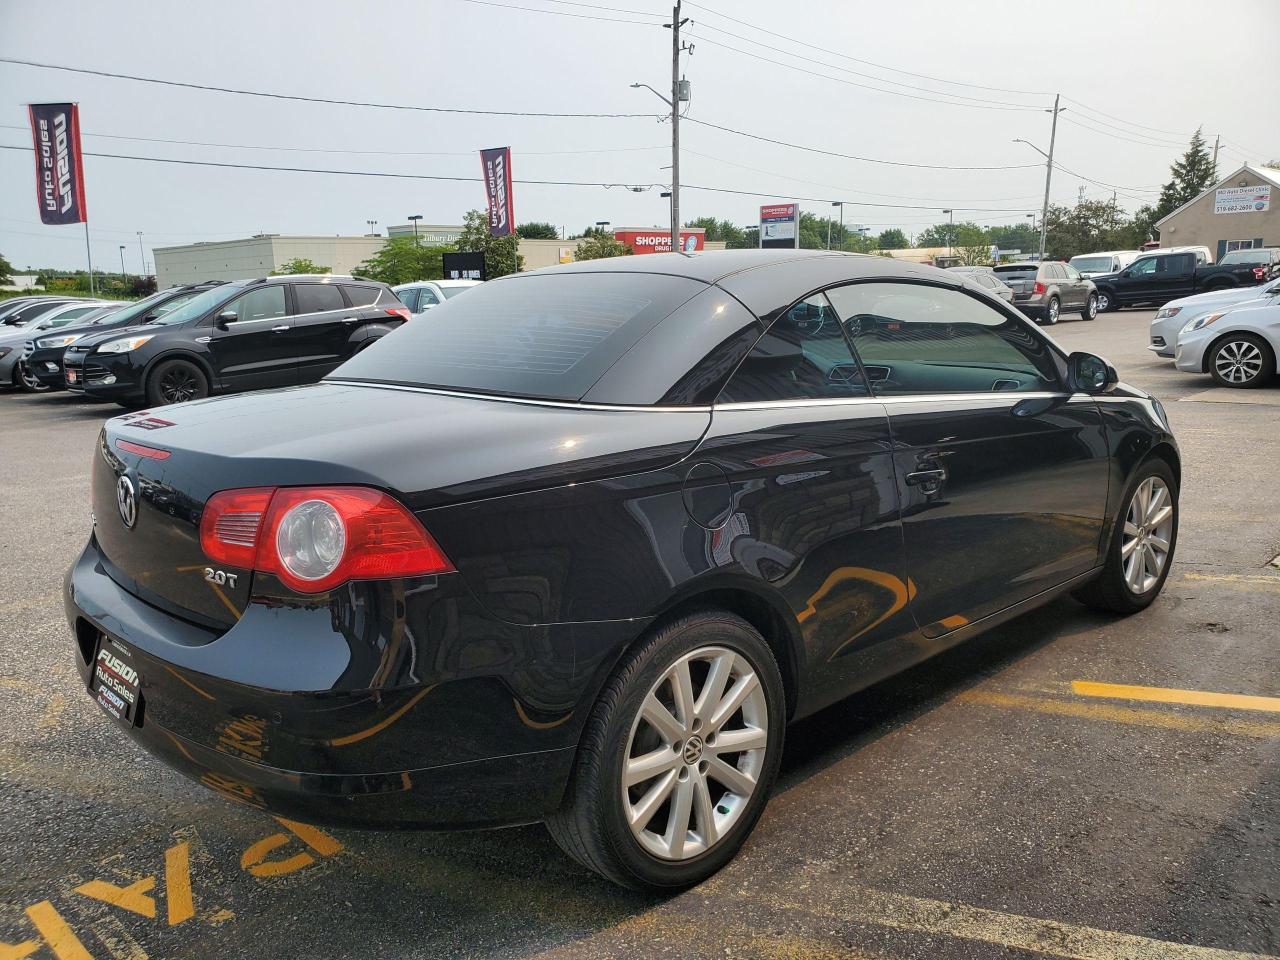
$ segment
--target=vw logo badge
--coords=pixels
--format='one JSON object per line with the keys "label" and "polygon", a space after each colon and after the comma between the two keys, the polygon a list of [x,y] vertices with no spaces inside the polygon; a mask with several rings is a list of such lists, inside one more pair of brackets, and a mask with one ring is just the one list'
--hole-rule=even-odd
{"label": "vw logo badge", "polygon": [[117,502],[120,515],[125,527],[131,529],[135,526],[137,518],[137,505],[134,485],[128,476],[121,475],[117,484]]}
{"label": "vw logo badge", "polygon": [[701,738],[696,736],[692,736],[685,742],[683,750],[683,758],[686,764],[691,765],[698,763],[702,757],[703,749],[703,744]]}

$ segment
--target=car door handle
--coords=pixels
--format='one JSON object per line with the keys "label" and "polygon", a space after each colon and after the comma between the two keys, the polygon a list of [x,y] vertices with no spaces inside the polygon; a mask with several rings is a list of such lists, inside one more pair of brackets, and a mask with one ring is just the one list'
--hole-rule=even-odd
{"label": "car door handle", "polygon": [[914,471],[906,475],[905,480],[908,485],[939,485],[948,477],[945,469],[939,467]]}
{"label": "car door handle", "polygon": [[341,322],[346,323],[354,323],[358,322],[358,317],[344,317]]}
{"label": "car door handle", "polygon": [[292,328],[288,325],[278,325],[271,328],[271,332],[276,332],[278,333],[287,332]]}

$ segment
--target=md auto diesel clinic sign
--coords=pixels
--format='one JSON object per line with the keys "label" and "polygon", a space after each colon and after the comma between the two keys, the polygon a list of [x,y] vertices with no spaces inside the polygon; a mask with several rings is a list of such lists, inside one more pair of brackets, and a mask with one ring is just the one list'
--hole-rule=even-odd
{"label": "md auto diesel clinic sign", "polygon": [[[646,254],[672,251],[670,231],[655,229],[619,228],[614,231],[614,238],[632,249],[635,254]],[[681,251],[687,253],[705,250],[704,230],[683,230],[680,235]]]}
{"label": "md auto diesel clinic sign", "polygon": [[1215,193],[1214,214],[1229,214],[1263,212],[1270,208],[1272,186],[1268,185],[1220,188]]}

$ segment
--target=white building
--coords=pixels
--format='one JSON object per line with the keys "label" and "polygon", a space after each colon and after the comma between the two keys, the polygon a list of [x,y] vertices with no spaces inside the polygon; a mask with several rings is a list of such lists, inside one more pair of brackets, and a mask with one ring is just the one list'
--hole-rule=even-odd
{"label": "white building", "polygon": [[377,253],[386,242],[386,238],[378,236],[286,236],[267,234],[245,239],[197,243],[179,246],[154,248],[157,284],[159,288],[210,280],[231,280],[268,276],[293,259],[306,259],[337,274],[350,274],[353,269]]}
{"label": "white building", "polygon": [[[417,236],[422,246],[430,246],[451,245],[461,237],[464,227],[459,225],[425,224],[419,222],[417,226]],[[414,234],[414,227],[412,223],[400,225],[392,225],[387,227],[387,233],[389,237],[407,237],[412,238]]]}

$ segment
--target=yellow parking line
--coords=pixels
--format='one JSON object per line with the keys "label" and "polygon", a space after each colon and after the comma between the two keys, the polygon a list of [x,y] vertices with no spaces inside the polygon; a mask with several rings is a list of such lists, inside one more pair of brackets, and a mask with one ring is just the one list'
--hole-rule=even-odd
{"label": "yellow parking line", "polygon": [[1191,571],[1183,573],[1183,580],[1217,583],[1232,589],[1249,591],[1254,590],[1265,592],[1280,591],[1280,577],[1264,575],[1216,574],[1204,574]]}
{"label": "yellow parking line", "polygon": [[1272,697],[1141,686],[1114,684],[1086,681],[1073,681],[1071,686],[1074,693],[1081,696],[1133,700],[1212,707],[1227,709],[1280,713],[1280,698]]}

